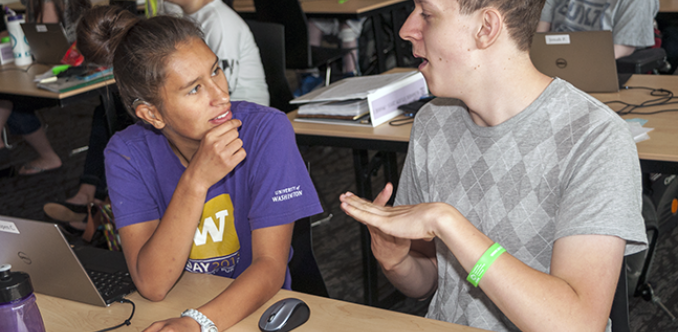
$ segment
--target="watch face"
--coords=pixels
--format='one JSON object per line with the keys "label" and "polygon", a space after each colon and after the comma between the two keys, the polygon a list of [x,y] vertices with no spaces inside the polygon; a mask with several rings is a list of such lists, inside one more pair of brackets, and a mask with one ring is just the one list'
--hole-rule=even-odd
{"label": "watch face", "polygon": [[219,332],[216,326],[214,325],[210,325],[212,326],[207,327],[206,332]]}

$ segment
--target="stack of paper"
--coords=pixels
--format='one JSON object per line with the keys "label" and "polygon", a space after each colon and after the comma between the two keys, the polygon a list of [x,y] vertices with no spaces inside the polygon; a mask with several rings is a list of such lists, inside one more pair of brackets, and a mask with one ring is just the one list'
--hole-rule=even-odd
{"label": "stack of paper", "polygon": [[351,99],[353,100],[337,101],[315,102],[305,104],[300,106],[298,112],[298,117],[315,118],[331,118],[355,120],[369,113],[369,107],[366,99]]}
{"label": "stack of paper", "polygon": [[[354,125],[367,125],[376,126],[389,120],[402,113],[397,107],[416,100],[423,96],[427,95],[428,91],[423,75],[417,71],[409,71],[401,73],[347,78],[311,92],[291,101],[292,104],[304,104],[299,107],[298,117],[294,121],[309,122],[324,122]],[[359,119],[368,115],[369,119]]]}

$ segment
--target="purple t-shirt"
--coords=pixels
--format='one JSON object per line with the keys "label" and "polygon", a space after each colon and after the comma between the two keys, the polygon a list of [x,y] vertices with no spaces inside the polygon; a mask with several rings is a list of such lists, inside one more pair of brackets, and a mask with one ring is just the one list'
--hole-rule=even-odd
{"label": "purple t-shirt", "polygon": [[[297,147],[292,126],[284,113],[274,109],[247,102],[232,102],[233,118],[243,121],[239,131],[247,156],[235,169],[209,189],[201,217],[185,269],[192,272],[213,274],[234,278],[239,276],[252,262],[251,230],[291,223],[298,219],[322,212],[316,192]],[[185,169],[173,152],[165,136],[150,125],[138,123],[114,135],[109,142],[105,151],[106,174],[116,226],[120,228],[137,223],[159,219],[164,215],[180,178]],[[284,287],[290,289],[290,279],[288,270]]]}

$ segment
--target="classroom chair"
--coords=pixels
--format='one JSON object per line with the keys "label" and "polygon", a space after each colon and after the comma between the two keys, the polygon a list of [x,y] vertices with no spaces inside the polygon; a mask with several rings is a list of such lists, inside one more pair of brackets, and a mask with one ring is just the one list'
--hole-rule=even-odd
{"label": "classroom chair", "polygon": [[251,30],[260,53],[262,63],[264,70],[270,98],[270,106],[287,113],[297,108],[288,102],[294,98],[285,73],[285,29],[283,25],[277,23],[263,22],[252,20],[245,20]]}
{"label": "classroom chair", "polygon": [[330,83],[331,69],[331,64],[336,61],[342,59],[344,55],[348,54],[353,50],[347,49],[311,46],[309,42],[308,24],[307,18],[300,5],[299,0],[254,0],[257,18],[260,21],[282,24],[285,28],[285,49],[286,69],[305,70],[319,68],[324,66],[326,70],[325,79],[326,86]]}
{"label": "classroom chair", "polygon": [[311,223],[311,217],[306,217],[295,222],[292,240],[292,246],[294,253],[292,259],[288,264],[292,280],[292,290],[323,297],[329,297],[327,289],[314,255],[312,244]]}

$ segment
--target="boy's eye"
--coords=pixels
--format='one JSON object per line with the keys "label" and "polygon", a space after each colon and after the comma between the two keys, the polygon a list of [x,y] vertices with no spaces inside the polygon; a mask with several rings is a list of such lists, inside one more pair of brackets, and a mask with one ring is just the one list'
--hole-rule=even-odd
{"label": "boy's eye", "polygon": [[217,68],[213,71],[212,76],[214,76],[218,75],[218,74],[221,70],[221,68],[219,67],[215,67]]}
{"label": "boy's eye", "polygon": [[197,93],[200,86],[201,85],[197,85],[187,94],[192,95]]}

